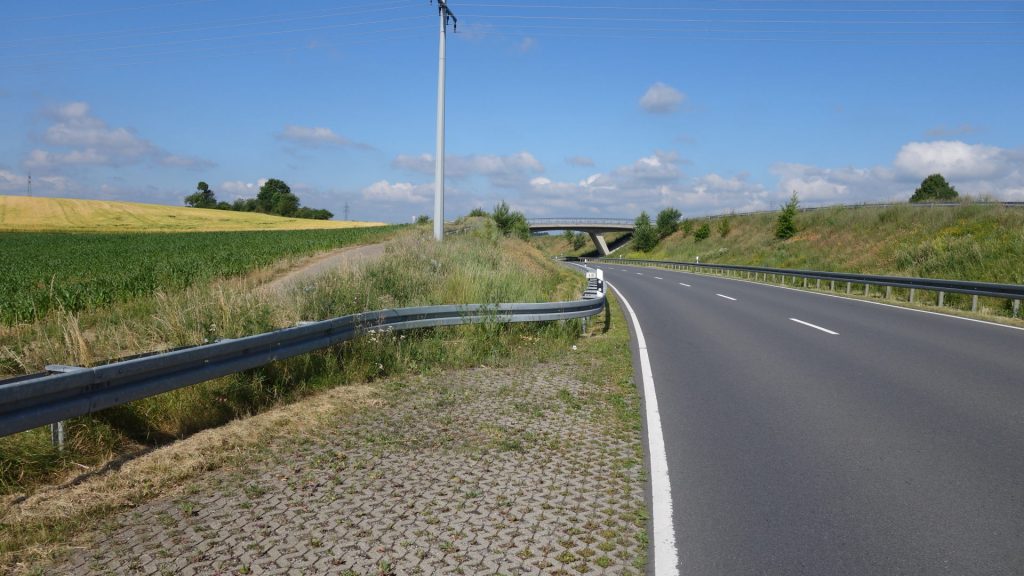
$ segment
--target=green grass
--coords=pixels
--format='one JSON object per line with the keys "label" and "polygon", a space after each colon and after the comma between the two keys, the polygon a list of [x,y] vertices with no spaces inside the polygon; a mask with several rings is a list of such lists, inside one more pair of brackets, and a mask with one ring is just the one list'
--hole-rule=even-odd
{"label": "green grass", "polygon": [[966,202],[957,208],[931,208],[906,205],[887,207],[836,207],[797,214],[798,233],[789,240],[778,240],[773,236],[778,213],[731,217],[731,231],[722,238],[715,227],[709,239],[697,242],[692,233],[685,237],[681,231],[665,239],[650,253],[626,252],[623,257],[692,261],[699,257],[701,263],[714,263],[956,279],[1024,284],[1024,209]]}
{"label": "green grass", "polygon": [[[115,357],[125,353],[200,344],[213,338],[232,338],[289,326],[301,320],[318,320],[363,311],[415,305],[546,301],[576,299],[582,289],[581,277],[547,260],[523,242],[498,238],[487,228],[439,244],[426,239],[427,231],[411,231],[390,242],[382,259],[353,272],[326,275],[299,285],[285,294],[266,294],[245,285],[201,285],[160,297],[150,308],[114,307],[103,314],[64,314],[0,335],[0,352],[21,372],[32,372],[49,363],[89,365],[91,360]],[[337,384],[368,381],[391,375],[477,365],[505,366],[527,342],[535,350],[564,349],[579,334],[578,322],[539,324],[482,324],[399,333],[379,332],[338,346],[122,406],[68,422],[68,448],[61,454],[49,446],[48,429],[38,429],[0,439],[0,494],[20,491],[53,478],[76,463],[93,465],[132,448],[163,443]]]}
{"label": "green grass", "polygon": [[0,325],[33,322],[56,310],[75,313],[127,301],[158,292],[176,291],[214,279],[242,275],[286,257],[305,255],[354,244],[376,242],[394,234],[394,227],[242,232],[116,233],[2,232],[0,238]]}

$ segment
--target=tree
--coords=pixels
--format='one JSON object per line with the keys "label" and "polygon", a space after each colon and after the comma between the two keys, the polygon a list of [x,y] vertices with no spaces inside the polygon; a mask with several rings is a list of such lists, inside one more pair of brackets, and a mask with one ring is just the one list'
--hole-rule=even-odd
{"label": "tree", "polygon": [[657,245],[658,237],[656,230],[652,225],[649,216],[644,210],[636,219],[634,223],[633,241],[636,248],[642,252],[649,252]]}
{"label": "tree", "polygon": [[430,224],[432,220],[430,216],[426,215],[420,215],[416,217],[415,224],[420,225]]}
{"label": "tree", "polygon": [[213,208],[217,207],[217,203],[214,191],[210,189],[206,182],[200,181],[197,185],[197,191],[189,195],[185,198],[185,204],[192,207],[201,208]]}
{"label": "tree", "polygon": [[487,217],[490,215],[481,207],[476,207],[469,212],[468,217]]}
{"label": "tree", "polygon": [[922,182],[919,188],[917,188],[909,201],[913,203],[920,202],[931,202],[938,201],[940,202],[957,200],[959,195],[955,188],[949,184],[941,174],[936,173],[928,176]]}
{"label": "tree", "polygon": [[702,241],[710,237],[710,225],[708,221],[704,221],[694,234],[695,241],[698,242]]}
{"label": "tree", "polygon": [[781,239],[788,239],[794,236],[797,231],[795,220],[799,203],[797,193],[794,191],[790,199],[782,209],[777,219],[775,237]]}
{"label": "tree", "polygon": [[[269,214],[281,214],[277,210],[282,200],[282,197],[286,195],[293,196],[290,187],[282,180],[271,178],[261,186],[257,195],[256,200],[259,211]],[[285,200],[281,207],[283,208],[291,202]]]}
{"label": "tree", "polygon": [[670,207],[661,210],[657,216],[656,223],[656,229],[659,239],[667,237],[676,231],[679,226],[679,221],[681,217],[681,213],[675,208]]}
{"label": "tree", "polygon": [[496,205],[491,215],[499,231],[506,236],[513,236],[525,240],[529,238],[529,226],[523,212],[513,211],[504,200],[500,204]]}

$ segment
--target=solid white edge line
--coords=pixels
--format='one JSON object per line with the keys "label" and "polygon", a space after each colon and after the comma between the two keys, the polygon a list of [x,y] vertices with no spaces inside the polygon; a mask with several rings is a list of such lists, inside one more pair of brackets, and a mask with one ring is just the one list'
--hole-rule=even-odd
{"label": "solid white edge line", "polygon": [[691,287],[691,285],[689,284],[684,283],[680,282],[679,285],[686,287]]}
{"label": "solid white edge line", "polygon": [[[1024,331],[1024,328],[1016,326],[950,314],[937,311],[924,310],[869,300],[848,297],[841,295],[817,291],[809,289],[804,289],[759,282],[738,278],[716,276],[715,278],[730,281],[735,281],[749,284],[793,291],[801,293],[834,298],[886,307],[910,312],[914,312],[983,324],[1015,330]],[[700,277],[704,275],[681,270],[665,269],[676,273]]]}
{"label": "solid white edge line", "polygon": [[660,277],[656,277],[656,275],[654,278],[659,280],[663,280],[664,279]]}
{"label": "solid white edge line", "polygon": [[832,335],[839,335],[839,333],[833,331],[795,318],[789,318],[791,321],[813,328]]}
{"label": "solid white edge line", "polygon": [[678,556],[672,516],[672,499],[666,452],[654,382],[645,339],[637,317],[630,304],[612,283],[605,283],[611,287],[630,315],[637,341],[643,385],[648,436],[648,446],[651,464],[652,523],[653,531],[651,542],[653,549],[655,576],[678,576]]}
{"label": "solid white edge line", "polygon": [[736,301],[737,299],[732,297],[721,294],[716,293],[716,295],[725,299],[727,299],[732,301]]}

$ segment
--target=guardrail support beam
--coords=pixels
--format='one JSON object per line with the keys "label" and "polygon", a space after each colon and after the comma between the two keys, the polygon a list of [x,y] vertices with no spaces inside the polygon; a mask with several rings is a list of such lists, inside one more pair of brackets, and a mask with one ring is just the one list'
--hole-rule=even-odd
{"label": "guardrail support beam", "polygon": [[1019,299],[1015,299],[1014,301],[1013,299],[1012,310],[1012,314],[1015,318],[1019,315],[1020,309],[1020,301]]}
{"label": "guardrail support beam", "polygon": [[978,296],[976,295],[972,295],[972,306],[971,310],[972,312],[976,312],[978,307]]}
{"label": "guardrail support beam", "polygon": [[944,303],[944,299],[945,293],[944,291],[939,291],[938,294],[938,299],[937,303],[938,307],[942,307]]}

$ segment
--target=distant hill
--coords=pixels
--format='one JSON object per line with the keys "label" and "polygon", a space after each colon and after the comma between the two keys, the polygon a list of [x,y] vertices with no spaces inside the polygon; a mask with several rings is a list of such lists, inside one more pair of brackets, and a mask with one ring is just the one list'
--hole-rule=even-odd
{"label": "distant hill", "polygon": [[0,195],[0,231],[135,232],[177,232],[316,229],[379,226],[383,223],[300,219],[252,213],[126,202]]}

